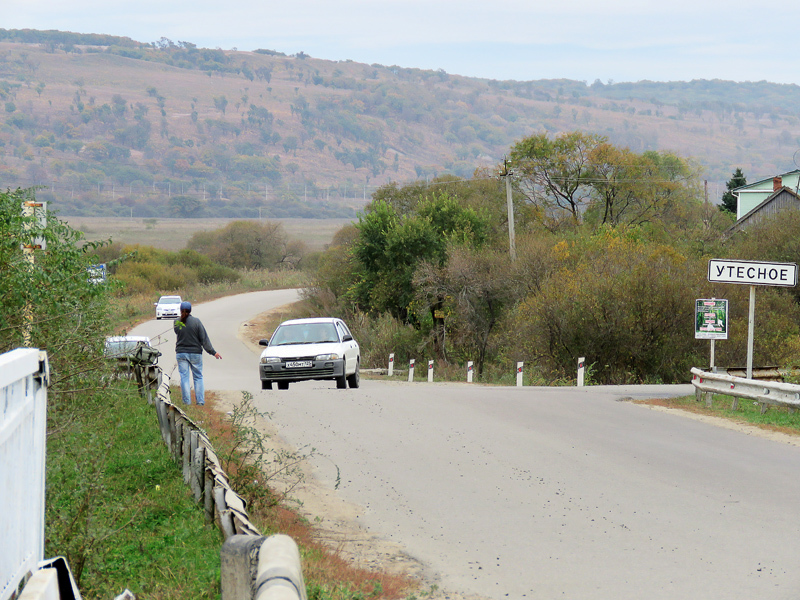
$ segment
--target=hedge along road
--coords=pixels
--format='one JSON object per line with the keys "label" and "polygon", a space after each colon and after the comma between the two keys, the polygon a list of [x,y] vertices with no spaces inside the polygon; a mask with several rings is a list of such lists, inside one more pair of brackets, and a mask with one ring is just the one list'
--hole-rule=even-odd
{"label": "hedge along road", "polygon": [[[272,411],[284,440],[296,446],[312,445],[323,455],[315,464],[317,478],[332,488],[340,469],[339,495],[363,508],[358,521],[372,532],[398,543],[441,576],[440,587],[493,598],[670,599],[681,598],[784,599],[800,594],[800,447],[618,400],[690,394],[691,385],[568,388],[496,387],[461,384],[362,381],[361,389],[336,390],[333,381],[291,384],[289,391],[260,391],[255,355],[235,337],[238,322],[291,300],[285,292],[265,292],[222,299],[196,308],[223,360],[206,360],[207,389],[246,389],[254,394],[259,409]],[[135,333],[149,333],[147,323]]]}

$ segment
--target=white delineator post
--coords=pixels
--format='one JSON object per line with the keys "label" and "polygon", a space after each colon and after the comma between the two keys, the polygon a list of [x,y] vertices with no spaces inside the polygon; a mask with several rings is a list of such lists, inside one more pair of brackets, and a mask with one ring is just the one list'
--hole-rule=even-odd
{"label": "white delineator post", "polygon": [[433,382],[433,375],[434,371],[433,369],[434,361],[429,359],[428,364],[428,382]]}
{"label": "white delineator post", "polygon": [[517,387],[519,387],[523,386],[523,362],[517,362],[516,379],[516,383]]}
{"label": "white delineator post", "polygon": [[415,359],[410,359],[409,366],[409,371],[408,380],[409,382],[413,382],[414,377]]}
{"label": "white delineator post", "polygon": [[585,357],[580,357],[578,360],[577,387],[583,387],[584,385],[585,360]]}
{"label": "white delineator post", "polygon": [[473,380],[473,374],[474,372],[473,361],[468,361],[467,364],[467,382],[472,384]]}
{"label": "white delineator post", "polygon": [[394,353],[390,353],[389,357],[388,370],[388,376],[391,377],[393,376],[394,360]]}

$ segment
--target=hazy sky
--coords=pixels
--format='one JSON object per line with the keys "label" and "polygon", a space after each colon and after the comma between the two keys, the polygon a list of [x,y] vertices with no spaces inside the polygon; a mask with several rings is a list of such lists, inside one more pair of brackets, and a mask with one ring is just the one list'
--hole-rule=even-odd
{"label": "hazy sky", "polygon": [[447,73],[495,79],[529,80],[547,78],[613,81],[716,79],[800,83],[800,37],[792,33],[800,23],[800,3],[787,0],[740,1],[682,0],[651,2],[644,0],[506,0],[502,2],[481,0],[179,0],[0,0],[0,27],[7,29],[49,29],[126,36],[145,43],[163,38],[190,42],[202,47],[247,50],[265,48],[292,54],[302,51],[314,57],[428,69],[444,69]]}

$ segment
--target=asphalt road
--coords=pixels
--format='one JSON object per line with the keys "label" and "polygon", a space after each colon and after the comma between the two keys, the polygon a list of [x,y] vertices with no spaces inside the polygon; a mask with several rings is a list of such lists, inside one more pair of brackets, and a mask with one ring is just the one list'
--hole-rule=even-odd
{"label": "asphalt road", "polygon": [[[315,464],[317,478],[331,487],[340,473],[340,496],[363,507],[360,522],[371,531],[399,543],[441,576],[441,587],[498,599],[675,599],[679,598],[784,599],[800,597],[800,448],[619,400],[689,394],[692,386],[649,386],[566,388],[509,388],[458,384],[363,381],[359,390],[336,390],[333,381],[291,384],[289,391],[260,391],[255,355],[234,337],[239,323],[257,313],[290,301],[293,292],[265,292],[219,300],[196,308],[223,360],[206,357],[207,389],[251,390],[260,409],[272,412],[284,439],[295,446],[313,445],[323,455]],[[164,321],[142,325],[135,333],[151,334],[170,325]]]}

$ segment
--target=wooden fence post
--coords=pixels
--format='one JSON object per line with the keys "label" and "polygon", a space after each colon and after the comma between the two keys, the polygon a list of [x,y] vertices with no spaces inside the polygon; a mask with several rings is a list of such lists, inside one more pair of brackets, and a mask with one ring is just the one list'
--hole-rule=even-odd
{"label": "wooden fence post", "polygon": [[204,497],[204,501],[205,523],[213,523],[214,519],[214,500],[213,496],[214,486],[214,477],[210,469],[206,469],[204,475],[205,482]]}

